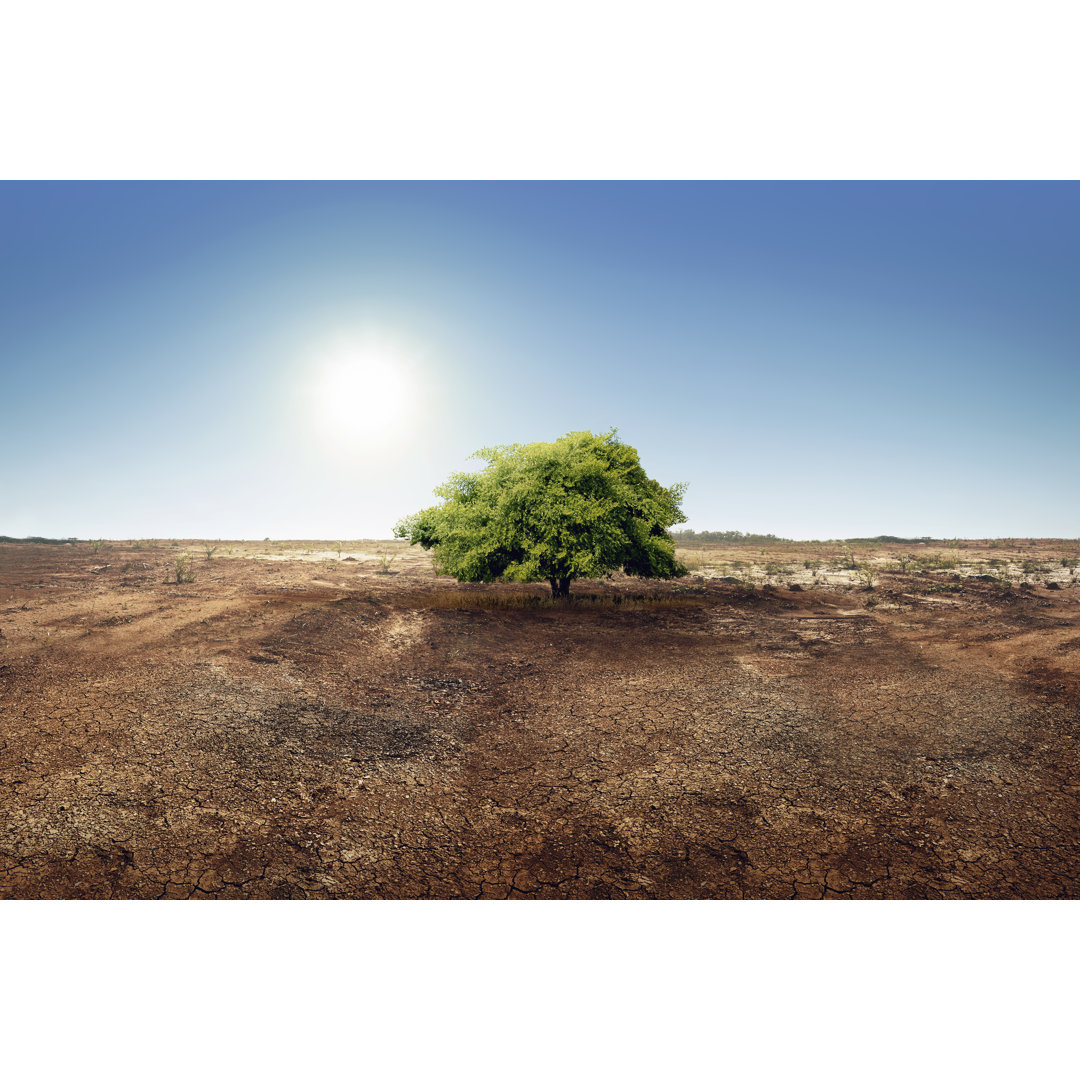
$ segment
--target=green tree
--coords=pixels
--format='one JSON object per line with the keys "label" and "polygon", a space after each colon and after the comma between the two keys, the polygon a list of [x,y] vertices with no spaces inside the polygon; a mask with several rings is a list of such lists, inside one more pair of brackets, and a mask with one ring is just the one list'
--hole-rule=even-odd
{"label": "green tree", "polygon": [[456,473],[434,491],[445,502],[401,519],[393,534],[434,551],[436,571],[468,582],[518,581],[522,582],[549,581],[553,596],[568,597],[573,579],[597,577],[617,568],[641,577],[673,578],[688,572],[675,558],[675,544],[666,530],[686,520],[680,508],[686,484],[665,488],[644,473],[636,449],[619,441],[615,429],[599,437],[587,431],[570,433],[555,441],[487,448],[472,455],[488,463],[480,473]]}

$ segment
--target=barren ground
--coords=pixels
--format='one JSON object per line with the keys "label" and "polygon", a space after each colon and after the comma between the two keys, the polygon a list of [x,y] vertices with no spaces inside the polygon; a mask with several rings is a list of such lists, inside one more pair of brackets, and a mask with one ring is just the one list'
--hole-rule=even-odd
{"label": "barren ground", "polygon": [[[699,547],[684,553],[694,572],[679,583],[577,582],[570,607],[535,603],[544,587],[466,586],[433,576],[426,555],[397,543],[222,544],[207,560],[199,542],[0,546],[0,898],[1029,898],[1080,897],[1080,592],[1072,567],[1077,542],[1019,542],[1007,550],[971,542],[938,553],[883,543],[853,554],[877,579],[869,591],[839,546]],[[166,584],[177,553],[192,550],[195,582]],[[896,552],[924,560],[898,570]]]}

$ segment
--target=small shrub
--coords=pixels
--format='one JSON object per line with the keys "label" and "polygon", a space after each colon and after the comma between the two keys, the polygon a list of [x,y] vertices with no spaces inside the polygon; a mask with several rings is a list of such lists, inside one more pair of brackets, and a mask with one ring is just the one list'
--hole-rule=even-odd
{"label": "small shrub", "polygon": [[949,557],[939,552],[933,552],[916,558],[915,562],[920,569],[927,570],[948,570],[955,569],[957,565],[957,559]]}
{"label": "small shrub", "polygon": [[204,553],[207,560],[211,559],[216,551],[219,550],[219,545],[205,545],[203,548]]}
{"label": "small shrub", "polygon": [[195,581],[195,575],[191,568],[192,558],[190,553],[177,556],[174,563],[175,579],[177,584],[191,583]]}

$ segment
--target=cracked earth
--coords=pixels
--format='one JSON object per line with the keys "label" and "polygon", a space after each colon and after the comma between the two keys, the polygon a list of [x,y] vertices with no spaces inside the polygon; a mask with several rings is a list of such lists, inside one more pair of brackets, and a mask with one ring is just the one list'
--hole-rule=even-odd
{"label": "cracked earth", "polygon": [[902,579],[881,580],[873,607],[855,587],[747,590],[712,581],[575,583],[575,591],[602,597],[560,608],[524,604],[540,587],[464,586],[433,576],[424,554],[399,548],[390,572],[369,557],[296,552],[259,558],[256,544],[194,562],[195,583],[165,584],[173,550],[4,544],[0,554],[0,898],[1080,898],[1080,589],[1004,591],[967,581],[946,599],[906,592]]}

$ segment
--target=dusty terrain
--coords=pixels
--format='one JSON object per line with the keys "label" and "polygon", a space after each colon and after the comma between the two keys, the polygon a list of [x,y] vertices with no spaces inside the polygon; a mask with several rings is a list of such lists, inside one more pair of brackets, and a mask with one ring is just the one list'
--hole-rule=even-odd
{"label": "dusty terrain", "polygon": [[[890,545],[701,546],[683,553],[693,572],[679,583],[577,582],[570,606],[544,604],[542,587],[464,586],[433,575],[426,555],[391,542],[262,544],[194,541],[56,545],[0,544],[0,896],[7,898],[1080,898],[1080,593],[1076,541],[1021,541],[1009,545],[956,542],[953,549]],[[176,584],[176,557],[188,550],[195,581]]]}

